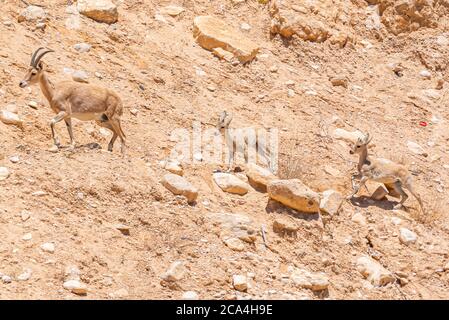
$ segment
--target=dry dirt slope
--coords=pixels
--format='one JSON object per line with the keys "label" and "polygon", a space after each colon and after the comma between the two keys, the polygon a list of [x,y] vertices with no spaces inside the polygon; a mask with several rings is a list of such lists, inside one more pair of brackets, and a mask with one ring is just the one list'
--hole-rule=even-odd
{"label": "dry dirt slope", "polygon": [[[11,277],[11,283],[0,282],[0,299],[49,298],[55,299],[160,298],[180,298],[185,291],[194,290],[201,299],[267,298],[396,299],[427,298],[448,298],[448,272],[444,268],[449,259],[447,195],[449,156],[447,118],[447,82],[441,90],[434,90],[439,79],[448,80],[447,1],[437,1],[424,18],[434,23],[419,23],[387,1],[367,1],[387,8],[381,17],[376,17],[366,1],[305,1],[303,8],[282,7],[292,16],[313,15],[312,21],[335,36],[347,36],[347,45],[332,44],[332,37],[321,43],[302,40],[299,35],[290,40],[270,36],[271,17],[268,7],[250,0],[237,4],[232,1],[116,1],[119,7],[119,22],[111,27],[80,16],[78,29],[68,28],[67,19],[73,18],[66,1],[45,1],[48,17],[45,30],[35,29],[35,23],[17,23],[18,13],[26,7],[22,1],[1,1],[0,24],[0,108],[13,103],[25,122],[23,130],[0,123],[0,165],[8,168],[12,174],[0,183],[0,274]],[[386,157],[405,156],[429,211],[428,217],[419,216],[414,199],[406,201],[412,206],[409,211],[393,211],[391,201],[375,202],[360,198],[358,203],[345,202],[339,214],[325,225],[279,206],[267,205],[267,195],[253,190],[243,197],[224,193],[211,181],[212,165],[193,165],[185,167],[185,177],[200,189],[198,201],[193,207],[166,191],[158,182],[164,173],[158,163],[168,155],[173,144],[169,139],[172,128],[189,126],[195,120],[212,124],[223,107],[235,113],[234,126],[256,125],[279,128],[283,159],[294,159],[299,165],[296,175],[317,191],[333,188],[345,194],[349,192],[348,174],[354,170],[355,162],[346,144],[332,138],[332,132],[337,126],[368,131],[375,137],[373,152]],[[125,104],[124,125],[128,138],[128,159],[104,151],[108,140],[94,124],[75,122],[75,133],[80,147],[74,152],[63,150],[56,154],[46,151],[51,142],[48,120],[53,116],[38,88],[23,90],[18,87],[33,51],[40,46],[48,46],[57,52],[45,58],[53,82],[64,78],[64,68],[87,71],[92,83],[111,87],[121,94]],[[261,47],[256,60],[249,64],[233,66],[214,57],[196,44],[192,36],[193,17],[205,14],[218,16],[237,29],[245,22],[252,26],[246,35]],[[222,228],[212,225],[208,214],[217,212],[245,214],[253,219],[252,225],[257,231],[264,224],[271,250],[266,248],[259,232],[254,246],[246,244],[243,252],[231,251],[219,237]],[[382,265],[403,280],[383,287],[373,287],[356,269],[355,260],[365,254],[376,257]],[[328,291],[318,294],[295,284],[284,276],[292,266],[314,272],[324,272],[329,279]],[[76,266],[89,294],[80,297],[62,288],[67,266]],[[171,287],[160,281],[161,277],[173,261],[183,261],[186,267],[184,278]],[[272,231],[273,220],[287,217],[299,226],[297,237],[280,236]],[[166,23],[158,18],[159,9],[173,3],[184,7],[186,11],[174,19],[165,15]],[[232,288],[232,275],[249,275],[251,286],[245,294]],[[418,233],[417,243],[405,246],[397,238],[401,226]],[[414,154],[406,147],[409,140],[424,147],[427,156]],[[93,46],[89,53],[77,53],[72,46],[85,41]],[[336,76],[348,78],[348,88],[332,85],[329,79]],[[124,235],[115,228],[118,223],[130,226],[130,235]],[[54,254],[41,250],[42,243],[54,243]],[[99,142],[103,150],[90,149],[83,145]],[[425,79],[419,74],[424,68],[430,71],[431,79]],[[36,110],[26,106],[32,99],[40,104]],[[59,131],[67,144],[65,128],[60,126]],[[419,126],[420,121],[429,122],[428,127]],[[18,164],[8,160],[18,155]],[[293,89],[285,83],[294,80]],[[32,195],[43,190],[44,196]],[[30,233],[32,240],[23,240]]]}

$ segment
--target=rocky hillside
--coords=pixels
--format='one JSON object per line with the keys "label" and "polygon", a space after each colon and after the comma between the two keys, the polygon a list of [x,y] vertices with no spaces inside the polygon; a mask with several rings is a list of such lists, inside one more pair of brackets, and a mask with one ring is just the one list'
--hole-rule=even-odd
{"label": "rocky hillside", "polygon": [[[0,233],[0,299],[258,299],[449,299],[449,225],[447,188],[449,184],[449,110],[449,0],[374,0],[270,1],[254,0],[140,1],[81,0],[75,1],[0,0]],[[56,125],[63,147],[56,153],[49,150],[52,145],[49,121],[55,116],[38,85],[23,89],[18,86],[28,69],[31,55],[40,46],[55,50],[43,58],[50,81],[73,80],[111,88],[121,96],[124,106],[122,125],[127,137],[127,155],[122,157],[118,140],[112,153],[106,150],[112,133],[94,123],[72,120],[77,146],[71,151],[65,124]],[[226,163],[209,163],[198,153],[189,161],[170,158],[177,142],[171,134],[177,128],[191,131],[195,122],[205,130],[213,128],[223,110],[233,114],[232,127],[276,128],[279,133],[279,169],[274,176],[261,167],[241,165],[232,174],[214,173],[214,169],[226,169]],[[391,194],[372,195],[381,185],[370,181],[350,202],[344,198],[351,193],[351,176],[356,170],[358,157],[349,153],[351,140],[364,132],[372,135],[369,153],[406,164],[413,176],[415,188],[423,199],[425,214],[411,195],[404,209],[393,209],[399,200]]]}

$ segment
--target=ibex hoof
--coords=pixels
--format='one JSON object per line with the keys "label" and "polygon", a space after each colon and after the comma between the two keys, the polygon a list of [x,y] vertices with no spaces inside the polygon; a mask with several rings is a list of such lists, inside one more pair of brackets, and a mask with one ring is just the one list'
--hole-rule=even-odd
{"label": "ibex hoof", "polygon": [[55,153],[59,151],[59,149],[57,145],[54,145],[47,150],[54,153]]}

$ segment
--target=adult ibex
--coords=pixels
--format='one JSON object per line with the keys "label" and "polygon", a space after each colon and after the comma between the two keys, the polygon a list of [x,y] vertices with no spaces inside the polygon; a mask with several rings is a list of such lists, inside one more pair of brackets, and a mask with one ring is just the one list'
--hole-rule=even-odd
{"label": "adult ibex", "polygon": [[40,48],[32,55],[30,67],[24,78],[19,84],[21,88],[38,83],[51,108],[57,115],[51,120],[50,124],[54,145],[50,150],[55,152],[59,149],[60,143],[55,132],[55,124],[63,120],[65,121],[70,138],[70,145],[72,149],[75,147],[75,141],[73,136],[71,120],[72,117],[83,121],[95,120],[100,126],[107,128],[113,132],[113,136],[108,145],[108,150],[112,151],[115,140],[120,136],[121,142],[121,153],[125,154],[125,135],[121,127],[120,118],[123,113],[123,105],[119,96],[111,90],[93,85],[70,81],[63,81],[53,85],[49,79],[45,70],[45,65],[41,60],[44,55],[54,51],[50,49]]}

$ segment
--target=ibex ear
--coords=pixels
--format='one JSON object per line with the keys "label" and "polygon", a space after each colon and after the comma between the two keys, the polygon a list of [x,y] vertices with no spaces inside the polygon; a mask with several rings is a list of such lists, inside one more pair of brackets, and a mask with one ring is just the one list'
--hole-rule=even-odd
{"label": "ibex ear", "polygon": [[45,64],[41,61],[37,64],[36,69],[40,71],[44,70]]}

